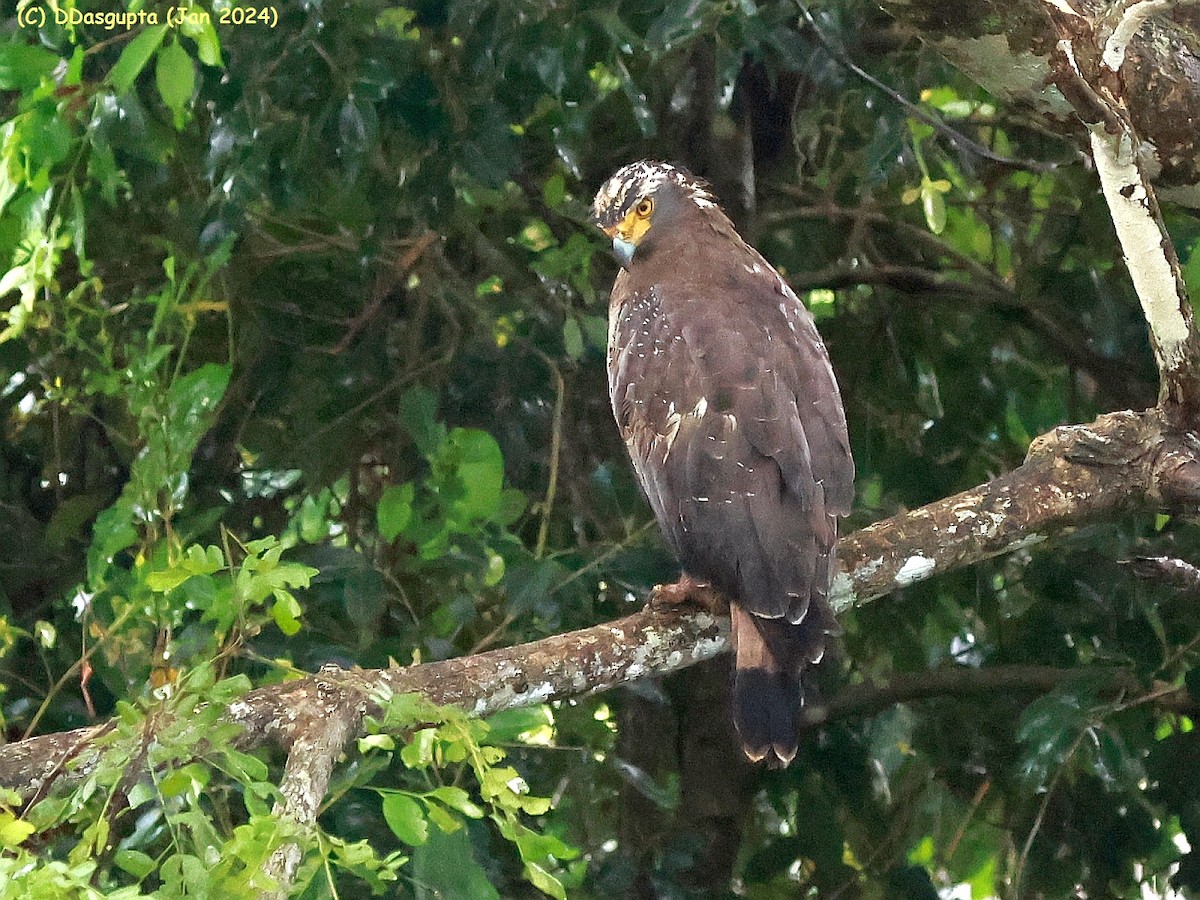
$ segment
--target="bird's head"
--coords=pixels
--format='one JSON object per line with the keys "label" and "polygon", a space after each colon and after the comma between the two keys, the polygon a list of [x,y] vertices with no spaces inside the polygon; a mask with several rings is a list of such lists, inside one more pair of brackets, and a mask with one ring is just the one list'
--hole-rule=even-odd
{"label": "bird's head", "polygon": [[679,217],[689,210],[716,208],[716,204],[705,183],[683,168],[666,163],[646,161],[639,161],[622,167],[607,180],[598,192],[593,203],[592,220],[612,239],[614,252],[625,268],[630,267],[640,247],[649,248],[653,234],[669,233]]}

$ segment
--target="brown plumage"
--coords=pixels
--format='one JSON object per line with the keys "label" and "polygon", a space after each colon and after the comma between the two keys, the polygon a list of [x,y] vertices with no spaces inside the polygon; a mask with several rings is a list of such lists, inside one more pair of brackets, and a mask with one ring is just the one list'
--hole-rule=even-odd
{"label": "brown plumage", "polygon": [[729,601],[735,654],[733,701],[735,723],[747,757],[776,766],[788,765],[796,753],[796,711],[802,701],[801,670],[822,658],[830,635],[839,631],[827,598],[833,571],[838,516],[850,512],[854,472],[840,395],[826,351],[809,313],[774,269],[742,239],[702,183],[680,167],[641,161],[618,170],[596,194],[593,219],[611,238],[622,265],[611,294],[608,364],[612,408],[638,478],[687,579],[708,584]]}

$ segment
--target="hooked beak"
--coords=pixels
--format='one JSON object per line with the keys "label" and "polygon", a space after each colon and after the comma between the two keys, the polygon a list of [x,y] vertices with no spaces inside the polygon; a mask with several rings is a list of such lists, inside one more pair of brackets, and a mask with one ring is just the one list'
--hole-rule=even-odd
{"label": "hooked beak", "polygon": [[619,230],[619,226],[612,226],[602,230],[612,239],[613,252],[624,268],[629,269],[635,252],[636,245],[622,237]]}

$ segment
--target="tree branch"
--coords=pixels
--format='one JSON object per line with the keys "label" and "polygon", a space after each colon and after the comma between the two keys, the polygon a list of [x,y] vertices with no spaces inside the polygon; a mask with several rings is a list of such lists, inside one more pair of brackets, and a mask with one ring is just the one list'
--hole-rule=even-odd
{"label": "tree branch", "polygon": [[1086,54],[1088,65],[1115,73],[1120,49],[1120,74],[1133,125],[1147,143],[1138,149],[1150,159],[1155,184],[1165,198],[1200,208],[1200,131],[1193,126],[1194,111],[1200,101],[1200,56],[1196,51],[1200,25],[1195,3],[1179,0],[1164,5],[1154,0],[1070,0],[1009,0],[1003,4],[987,0],[961,0],[954,4],[953,27],[947,27],[946,4],[940,0],[880,0],[883,8],[959,69],[998,98],[1033,113],[1043,125],[1067,125],[1058,132],[1079,128],[1071,113],[1080,107],[1055,76],[1053,31],[1037,26],[1048,12],[1058,24],[1069,16],[1092,32]]}
{"label": "tree branch", "polygon": [[[280,820],[296,825],[306,832],[314,827],[320,806],[327,792],[335,763],[348,743],[359,733],[366,705],[361,694],[338,684],[336,678],[327,680],[324,668],[314,679],[316,710],[302,710],[301,714],[309,713],[306,719],[295,723],[295,738],[290,747],[280,786],[283,802],[273,813]],[[265,873],[275,884],[275,889],[264,893],[262,897],[283,900],[289,896],[303,853],[299,842],[288,841],[275,850],[265,866]],[[324,714],[317,717],[310,715],[314,711]]]}
{"label": "tree branch", "polygon": [[836,576],[831,599],[838,613],[925,578],[1039,543],[1068,527],[1109,517],[1123,509],[1174,505],[1195,497],[1195,479],[1200,476],[1200,463],[1188,438],[1173,433],[1163,413],[1153,409],[1142,413],[1123,412],[1108,414],[1087,425],[1061,427],[1033,441],[1025,464],[983,485],[873,525],[845,537],[838,546],[845,568]]}
{"label": "tree branch", "polygon": [[[862,683],[844,688],[827,704],[807,706],[801,712],[801,728],[815,728],[834,720],[856,717],[869,717],[898,704],[937,697],[1024,693],[1042,694],[1052,691],[1065,681],[1080,675],[1081,669],[1038,665],[1007,665],[981,668],[950,666],[919,672],[893,674],[884,685]],[[1093,666],[1085,671],[1110,676],[1112,690],[1134,691],[1139,688],[1136,676],[1128,669]]]}
{"label": "tree branch", "polygon": [[[285,810],[297,823],[311,823],[338,750],[358,731],[363,714],[381,714],[380,697],[417,691],[438,705],[454,705],[476,716],[592,693],[647,676],[665,674],[715,656],[726,649],[728,621],[700,612],[645,609],[616,621],[514,647],[406,668],[343,671],[330,666],[313,676],[253,690],[229,705],[226,718],[244,727],[237,745],[243,749],[274,743],[291,750],[284,778]],[[1036,440],[1024,465],[974,489],[885,520],[846,536],[839,544],[841,566],[831,599],[839,612],[930,577],[1042,541],[1065,528],[1107,518],[1125,510],[1200,505],[1200,443],[1174,431],[1158,409],[1138,413],[1111,413],[1088,425],[1060,428]],[[51,785],[75,782],[95,766],[96,752],[89,744],[104,726],[36,737],[0,748],[0,783],[27,798],[44,796]],[[282,857],[275,872],[287,874],[289,862]]]}
{"label": "tree branch", "polygon": [[1056,25],[1061,38],[1052,57],[1053,80],[1086,126],[1098,175],[1131,278],[1150,330],[1150,341],[1160,373],[1160,404],[1183,425],[1200,422],[1200,341],[1196,334],[1192,309],[1175,250],[1163,220],[1153,186],[1141,157],[1143,147],[1126,103],[1122,67],[1130,41],[1151,14],[1165,7],[1156,0],[1128,3],[1118,16],[1115,25],[1105,27],[1056,0],[1044,0],[1050,20]]}
{"label": "tree branch", "polygon": [[1149,557],[1142,556],[1125,561],[1138,578],[1160,581],[1179,591],[1200,597],[1200,568],[1184,560],[1167,556]]}

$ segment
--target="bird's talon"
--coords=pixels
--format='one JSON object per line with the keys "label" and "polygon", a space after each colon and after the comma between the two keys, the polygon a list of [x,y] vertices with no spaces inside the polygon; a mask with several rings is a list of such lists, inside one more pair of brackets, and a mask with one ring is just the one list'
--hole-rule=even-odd
{"label": "bird's talon", "polygon": [[682,605],[691,605],[715,615],[728,615],[728,602],[710,585],[685,575],[678,582],[655,585],[650,594],[648,604],[653,609],[676,608]]}
{"label": "bird's talon", "polygon": [[689,602],[689,588],[678,582],[667,584],[656,584],[652,589],[649,596],[649,606],[656,608],[664,608],[677,606]]}

